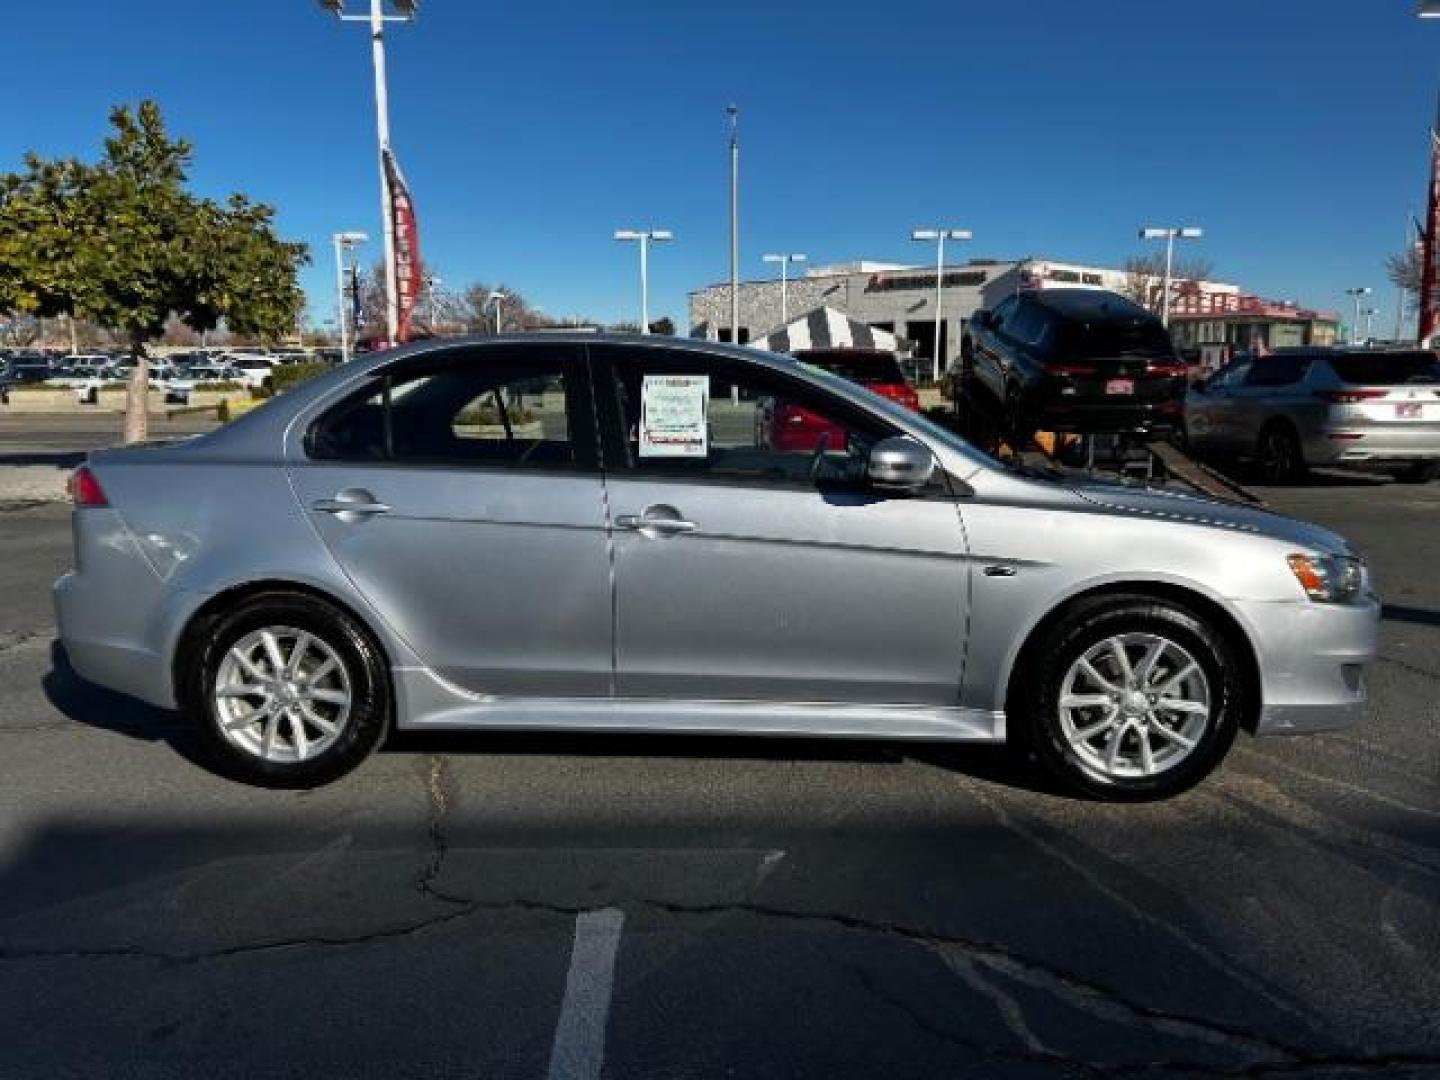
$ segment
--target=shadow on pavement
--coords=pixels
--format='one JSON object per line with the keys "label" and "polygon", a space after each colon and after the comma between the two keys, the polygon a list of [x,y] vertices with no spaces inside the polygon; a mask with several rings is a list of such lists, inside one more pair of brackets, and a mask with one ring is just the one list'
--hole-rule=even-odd
{"label": "shadow on pavement", "polygon": [[[543,757],[782,761],[894,764],[909,760],[1010,787],[1071,798],[1002,747],[846,739],[658,734],[496,731],[455,733],[393,732],[381,753],[486,757]],[[164,742],[188,763],[216,774],[201,739],[182,715],[158,709],[141,701],[91,684],[74,672],[58,640],[51,646],[51,669],[41,682],[48,701],[61,713],[74,722],[146,742]]]}
{"label": "shadow on pavement", "polygon": [[82,463],[87,455],[83,452],[41,451],[25,452],[7,452],[0,449],[0,466],[52,466],[58,469],[71,469]]}

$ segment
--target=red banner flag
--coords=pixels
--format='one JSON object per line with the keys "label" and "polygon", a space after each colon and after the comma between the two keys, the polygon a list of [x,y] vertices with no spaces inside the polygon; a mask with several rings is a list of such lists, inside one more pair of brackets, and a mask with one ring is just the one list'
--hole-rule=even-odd
{"label": "red banner flag", "polygon": [[411,316],[418,301],[422,285],[417,221],[411,196],[392,151],[388,147],[382,151],[390,200],[390,210],[394,239],[394,266],[392,270],[396,284],[398,310],[396,331],[397,343],[404,343],[409,337]]}
{"label": "red banner flag", "polygon": [[1418,341],[1423,346],[1428,345],[1440,324],[1440,298],[1437,294],[1437,242],[1440,238],[1440,136],[1433,127],[1431,133],[1431,174],[1425,227],[1421,237],[1422,249],[1422,271],[1420,285],[1418,329]]}

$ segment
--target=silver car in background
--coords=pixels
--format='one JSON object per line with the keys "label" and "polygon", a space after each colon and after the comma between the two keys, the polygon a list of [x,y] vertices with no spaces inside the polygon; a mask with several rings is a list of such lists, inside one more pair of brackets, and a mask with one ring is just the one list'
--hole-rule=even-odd
{"label": "silver car in background", "polygon": [[[1293,733],[1347,726],[1363,715],[1363,667],[1375,654],[1379,606],[1361,558],[1335,533],[1253,508],[1135,486],[1034,474],[1001,464],[917,414],[838,377],[779,356],[676,339],[571,333],[434,341],[364,357],[289,391],[220,430],[182,443],[97,451],[73,478],[76,567],[54,586],[63,649],[79,675],[192,718],[224,771],[255,783],[294,787],[326,783],[356,766],[392,729],[636,731],[861,737],[1017,744],[1071,788],[1105,799],[1153,799],[1189,788],[1219,764],[1237,733]],[[804,445],[766,428],[784,422],[816,433]]]}
{"label": "silver car in background", "polygon": [[1264,357],[1243,356],[1188,392],[1185,408],[1185,434],[1191,449],[1199,454],[1253,459],[1264,479],[1278,483],[1298,481],[1312,465],[1389,470],[1403,481],[1425,483],[1440,475],[1440,360],[1429,350],[1329,349],[1283,349]]}

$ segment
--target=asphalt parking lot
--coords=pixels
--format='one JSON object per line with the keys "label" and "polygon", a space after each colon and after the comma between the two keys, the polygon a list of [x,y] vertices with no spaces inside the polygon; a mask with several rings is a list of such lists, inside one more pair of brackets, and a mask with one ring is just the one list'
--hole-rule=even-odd
{"label": "asphalt parking lot", "polygon": [[[1263,495],[1278,509],[1340,529],[1370,556],[1388,605],[1366,724],[1348,732],[1301,739],[1242,740],[1221,772],[1198,790],[1166,804],[1106,807],[1054,794],[995,751],[843,742],[497,735],[444,740],[401,738],[344,782],[309,794],[254,791],[211,775],[183,721],[79,682],[54,645],[48,586],[69,563],[68,509],[15,501],[0,519],[0,1076],[269,1077],[1287,1077],[1440,1076],[1440,483],[1420,488],[1336,475]],[[0,424],[0,458],[69,459],[88,437],[71,429],[25,434]]]}

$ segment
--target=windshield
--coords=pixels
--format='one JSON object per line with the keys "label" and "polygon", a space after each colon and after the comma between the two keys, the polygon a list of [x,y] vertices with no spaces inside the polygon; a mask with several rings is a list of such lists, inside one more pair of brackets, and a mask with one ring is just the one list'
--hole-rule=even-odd
{"label": "windshield", "polygon": [[1347,383],[1383,386],[1403,385],[1409,383],[1440,383],[1440,361],[1432,352],[1416,351],[1403,353],[1357,354],[1333,357],[1329,361],[1340,379]]}

